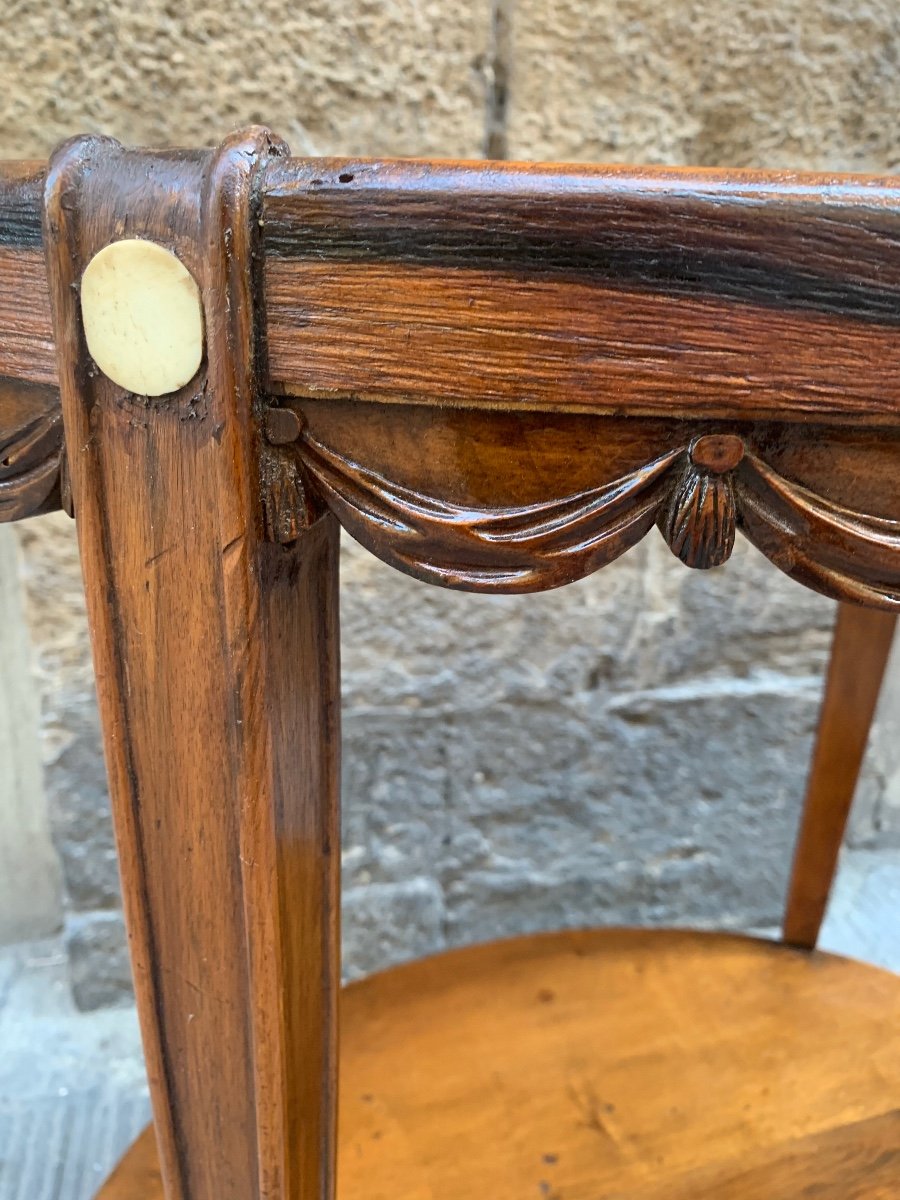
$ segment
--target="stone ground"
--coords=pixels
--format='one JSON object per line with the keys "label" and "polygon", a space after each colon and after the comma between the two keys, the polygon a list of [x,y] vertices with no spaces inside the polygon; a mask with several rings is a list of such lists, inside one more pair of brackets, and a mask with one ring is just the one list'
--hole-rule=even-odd
{"label": "stone ground", "polygon": [[[66,973],[66,957],[60,940],[44,940],[0,950],[0,1200],[89,1200],[125,1146],[148,1118],[149,1104],[134,1008],[129,1006],[79,1013],[74,1009]],[[900,971],[900,850],[846,850],[822,943],[823,947]]]}

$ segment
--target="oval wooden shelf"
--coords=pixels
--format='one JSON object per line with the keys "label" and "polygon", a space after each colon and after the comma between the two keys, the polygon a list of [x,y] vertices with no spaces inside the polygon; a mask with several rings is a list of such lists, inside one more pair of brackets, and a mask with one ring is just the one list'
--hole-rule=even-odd
{"label": "oval wooden shelf", "polygon": [[[611,930],[541,935],[452,952],[356,982],[343,992],[339,1200],[529,1200],[799,1200],[886,1200],[900,1194],[900,978],[848,960],[735,936],[675,932]],[[162,1200],[151,1129],[132,1147],[100,1193],[100,1200]]]}

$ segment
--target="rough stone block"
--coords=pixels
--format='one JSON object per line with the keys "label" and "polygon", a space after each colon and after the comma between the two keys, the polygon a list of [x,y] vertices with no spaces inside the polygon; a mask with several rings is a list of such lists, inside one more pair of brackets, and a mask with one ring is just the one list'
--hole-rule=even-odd
{"label": "rough stone block", "polygon": [[[450,944],[554,926],[636,922],[713,924],[752,927],[777,924],[783,900],[817,705],[817,693],[805,684],[773,684],[765,679],[737,688],[680,688],[622,695],[603,710],[571,707],[567,713],[499,711],[483,719],[479,746],[466,745],[464,762],[454,763],[451,842],[446,853],[444,878]],[[515,778],[501,779],[501,771],[516,764]]]}
{"label": "rough stone block", "polygon": [[87,1011],[106,1006],[129,1003],[133,995],[132,982],[124,923],[120,912],[94,912],[73,917],[66,923],[65,938],[73,996],[79,1009]]}
{"label": "rough stone block", "polygon": [[42,776],[41,749],[39,738],[39,696],[32,670],[30,642],[24,632],[19,546],[11,526],[0,525],[0,945],[46,935],[59,929],[62,917],[61,894],[61,874],[50,836],[47,801]]}
{"label": "rough stone block", "polygon": [[[532,597],[464,596],[413,583],[346,541],[343,568],[345,966],[352,975],[456,941],[558,924],[642,919],[764,925],[778,916],[835,606],[789,582],[741,541],[730,565],[708,574],[686,571],[653,532],[640,547],[598,575],[558,592]],[[285,135],[296,153],[477,155],[507,139],[510,157],[887,170],[900,159],[896,57],[900,15],[891,0],[819,4],[654,4],[646,0],[484,0],[450,9],[438,0],[392,0],[383,7],[327,0],[289,8],[276,0],[219,7],[74,3],[55,7],[24,0],[1,48],[0,154],[39,155],[76,130],[103,130],[128,142],[208,144],[232,126],[260,119]],[[85,1003],[125,989],[117,881],[74,536],[68,519],[53,516],[16,527],[27,549],[29,625],[38,650],[46,787],[71,910],[73,977]],[[890,718],[900,707],[897,666],[854,818],[854,838],[865,845],[900,835],[900,775]],[[509,127],[501,127],[504,85]]]}
{"label": "rough stone block", "polygon": [[230,129],[253,122],[268,123],[289,141],[295,154],[478,156],[482,153],[491,5],[485,0],[448,7],[439,0],[392,0],[384,4],[318,0],[292,5],[274,0],[237,0],[226,5],[177,4],[156,0],[136,5],[120,0],[102,4],[80,0],[50,8],[34,0],[24,0],[4,28],[0,65],[4,86],[0,104],[0,153],[10,157],[45,156],[54,143],[77,132],[105,132],[131,144],[208,145]]}
{"label": "rough stone block", "polygon": [[388,568],[346,538],[342,566],[342,646],[345,710],[350,713],[374,711],[381,713],[437,712],[464,724],[483,708],[497,703],[565,696],[572,688],[628,680],[634,661],[633,646],[644,585],[645,547],[637,548],[597,575],[557,591],[525,596],[493,596],[464,594],[424,585]]}
{"label": "rough stone block", "polygon": [[41,696],[41,731],[44,777],[54,841],[62,863],[67,900],[71,908],[84,911],[118,907],[120,894],[117,863],[111,821],[74,522],[60,513],[25,521],[15,527],[23,545],[27,618],[37,657],[37,681]]}
{"label": "rough stone block", "polygon": [[444,946],[443,927],[445,917],[443,899],[440,889],[432,879],[416,877],[397,884],[376,884],[346,889],[342,895],[344,924],[343,957],[345,978],[355,978],[397,963],[439,950]]}
{"label": "rough stone block", "polygon": [[886,171],[894,168],[900,152],[900,134],[890,117],[900,106],[900,74],[895,67],[900,15],[892,0],[868,0],[849,6],[841,0],[785,0],[777,5],[743,0],[661,4],[650,0],[518,0],[510,7],[512,26],[508,103],[508,141],[510,158],[575,160]]}
{"label": "rough stone block", "polygon": [[896,637],[890,658],[850,823],[849,840],[852,845],[867,848],[900,847],[900,739],[896,733],[900,714],[900,637]]}
{"label": "rough stone block", "polygon": [[349,712],[344,719],[343,804],[343,877],[345,887],[396,882],[415,876],[434,876],[441,842],[447,831],[447,728],[441,720],[402,713],[397,715],[357,714]]}

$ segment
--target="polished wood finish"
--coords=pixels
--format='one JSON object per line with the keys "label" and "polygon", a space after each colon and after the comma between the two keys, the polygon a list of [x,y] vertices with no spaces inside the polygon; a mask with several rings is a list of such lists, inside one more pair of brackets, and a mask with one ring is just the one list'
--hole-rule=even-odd
{"label": "polished wood finish", "polygon": [[[900,411],[900,378],[892,358],[900,292],[900,179],[808,173],[331,159],[273,162],[264,181],[265,320],[270,347],[267,387],[307,395],[351,394],[363,398],[465,404],[666,416],[686,408],[696,416],[779,420],[829,418],[894,424]],[[26,375],[53,380],[52,328],[40,260],[40,167],[32,163],[9,163],[0,173],[0,374],[18,375],[27,349]]]}
{"label": "polished wood finish", "polygon": [[[159,1144],[146,1135],[104,1189],[109,1200],[332,1200],[335,1191],[338,967],[338,522],[384,560],[425,581],[470,591],[521,592],[561,586],[605,566],[656,528],[685,566],[705,570],[726,564],[739,531],[792,578],[843,601],[788,908],[786,939],[810,947],[821,919],[900,601],[900,369],[900,179],[628,168],[289,159],[282,143],[256,128],[211,151],[130,151],[102,137],[68,142],[50,163],[0,166],[0,520],[66,507],[78,522],[129,933]],[[690,1196],[882,1200],[900,1194],[897,1115],[900,984],[869,968],[748,940],[681,934],[589,933],[530,939],[453,954],[353,985],[344,996],[341,1200],[543,1195],[549,1200],[670,1200]],[[77,295],[85,266],[100,249],[121,238],[151,238],[176,253],[201,288],[207,344],[199,373],[179,392],[153,399],[117,388],[88,356]]]}
{"label": "polished wood finish", "polygon": [[67,506],[67,476],[63,471],[63,425],[57,389],[49,385],[10,379],[0,379],[0,521],[16,520]]}
{"label": "polished wood finish", "polygon": [[153,1125],[149,1125],[142,1132],[110,1175],[96,1196],[95,1200],[166,1200],[160,1168],[155,1131]]}
{"label": "polished wood finish", "polygon": [[895,631],[896,615],[841,605],[839,609],[800,833],[798,838],[784,924],[784,939],[791,944],[812,949],[816,943],[824,916],[850,810]]}
{"label": "polished wood finish", "polygon": [[[305,486],[325,502],[357,540],[388,563],[424,581],[469,591],[528,592],[561,586],[609,564],[658,525],[674,553],[690,567],[720,566],[731,552],[736,527],[791,577],[830,595],[896,611],[900,606],[900,495],[893,481],[900,455],[900,431],[733,423],[725,435],[721,426],[693,421],[592,417],[582,414],[487,413],[438,406],[361,405],[350,399],[306,401],[289,400],[303,426],[294,451]],[[695,447],[713,437],[729,439],[742,447],[733,467],[721,469],[693,459]]]}
{"label": "polished wood finish", "polygon": [[[17,379],[55,386],[58,379],[47,269],[42,238],[43,196],[46,166],[36,162],[0,162],[0,379]],[[0,406],[0,429],[6,428],[5,414]]]}
{"label": "polished wood finish", "polygon": [[[260,389],[304,419],[306,434],[264,457],[259,469],[266,537],[287,544],[328,505],[366,546],[401,569],[445,586],[494,591],[536,590],[569,582],[605,565],[658,525],[677,556],[690,567],[709,568],[727,561],[738,528],[791,576],[838,599],[900,609],[900,495],[894,485],[900,433],[900,376],[892,354],[900,315],[900,180],[863,177],[487,164],[280,159],[268,163],[258,182]],[[0,377],[52,386],[52,333],[35,214],[42,173],[34,164],[10,164],[0,174]],[[0,518],[60,503],[63,487],[34,485],[35,469],[52,482],[60,447],[50,438],[23,454],[47,402],[43,393],[30,414],[6,403],[0,378],[0,441],[17,451],[2,485],[16,500],[0,507]],[[428,461],[393,460],[383,443],[403,437],[408,425],[427,439]],[[693,449],[711,438],[740,449],[723,471]],[[528,440],[526,464],[542,460],[538,506],[526,497],[535,473],[522,471],[515,443]],[[460,443],[479,446],[475,476]],[[326,437],[337,411],[342,427]],[[543,430],[557,445],[543,448]]]}
{"label": "polished wood finish", "polygon": [[[333,1172],[338,941],[338,744],[337,526],[327,515],[287,549],[264,541],[258,503],[256,280],[254,265],[258,171],[281,147],[262,131],[250,131],[211,154],[144,157],[103,139],[78,140],[57,152],[48,174],[46,223],[64,415],[135,981],[168,1200],[270,1200],[329,1197]],[[91,256],[126,226],[173,248],[199,282],[206,315],[207,357],[199,375],[177,394],[154,400],[129,396],[89,366],[79,319],[76,281]]]}
{"label": "polished wood finish", "polygon": [[[897,1191],[900,1114],[896,1111],[769,1148],[751,1151],[739,1164],[701,1168],[685,1177],[628,1193],[614,1192],[608,1200],[723,1200],[773,1200],[785,1197],[800,1200],[894,1200]],[[149,1125],[131,1147],[98,1195],[97,1200],[164,1200],[153,1128]]]}
{"label": "polished wood finish", "polygon": [[[487,1196],[500,1200],[540,1195],[578,1200],[796,1200],[802,1198],[889,1200],[900,1186],[900,983],[887,973],[822,954],[810,957],[783,947],[729,936],[661,932],[598,931],[532,937],[454,952],[352,984],[343,994],[338,1200],[451,1200]],[[145,1134],[110,1181],[98,1200],[162,1200],[153,1176],[153,1143]]]}
{"label": "polished wood finish", "polygon": [[793,420],[834,418],[895,423],[900,412],[900,379],[892,355],[900,294],[900,180],[775,173],[478,163],[287,160],[267,173],[264,235],[271,385],[305,396],[352,393],[357,399],[429,401],[438,391],[443,404],[656,416],[688,411],[695,417]]}

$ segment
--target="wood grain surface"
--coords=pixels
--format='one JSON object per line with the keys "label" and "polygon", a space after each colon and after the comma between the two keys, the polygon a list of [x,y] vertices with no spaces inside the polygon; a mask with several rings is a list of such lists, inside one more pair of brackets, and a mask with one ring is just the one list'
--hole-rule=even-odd
{"label": "wood grain surface", "polygon": [[[462,950],[385,973],[346,988],[343,996],[338,1200],[458,1200],[462,1197],[520,1200],[524,1196],[587,1200],[893,1200],[900,1192],[900,980],[870,967],[735,937],[667,932],[599,931],[548,935]],[[153,1134],[146,1134],[102,1192],[98,1200],[161,1200],[153,1177]]]}
{"label": "wood grain surface", "polygon": [[50,306],[49,287],[42,235],[43,196],[46,166],[35,162],[0,162],[0,377],[53,385],[57,383],[57,365]]}
{"label": "wood grain surface", "polygon": [[67,477],[64,472],[63,425],[58,392],[55,386],[0,377],[0,521],[16,520],[67,506]]}
{"label": "wood grain surface", "polygon": [[792,945],[810,948],[815,947],[824,916],[865,751],[896,629],[896,614],[873,612],[842,604],[838,613],[800,832],[798,837],[784,923],[784,939]]}
{"label": "wood grain surface", "polygon": [[495,164],[293,161],[275,166],[267,178],[264,206],[270,385],[303,395],[351,392],[357,399],[434,399],[447,404],[639,414],[794,419],[813,417],[895,422],[900,414],[900,376],[891,350],[900,314],[900,214],[896,181],[746,172],[704,172]]}
{"label": "wood grain surface", "polygon": [[[900,183],[894,178],[517,164],[297,159],[274,165],[267,174],[262,215],[269,388],[304,395],[343,394],[392,400],[567,409],[620,413],[790,419],[815,417],[895,423],[900,413],[900,377],[890,354],[900,318]],[[0,167],[0,374],[53,382],[52,330],[40,237],[40,165],[9,162]]]}
{"label": "wood grain surface", "polygon": [[[309,489],[318,494],[357,540],[393,566],[425,581],[469,591],[528,592],[565,585],[613,561],[658,525],[675,553],[690,566],[706,568],[723,563],[732,549],[733,535],[714,545],[705,535],[706,512],[693,501],[715,482],[719,516],[725,528],[739,527],[775,564],[799,581],[835,597],[895,610],[900,604],[900,496],[893,482],[900,452],[900,434],[894,431],[808,425],[616,418],[565,413],[545,414],[357,403],[352,400],[290,401],[301,428],[294,450]],[[720,467],[694,461],[697,447],[726,435],[741,451]],[[681,504],[679,522],[672,523],[673,504]]]}
{"label": "wood grain surface", "polygon": [[[311,1200],[330,1196],[334,1151],[335,1014],[339,957],[337,925],[339,695],[337,619],[337,525],[328,515],[287,548],[265,541],[259,512],[255,235],[259,169],[282,148],[262,130],[231,138],[216,153],[143,156],[103,139],[80,139],[59,149],[48,175],[46,221],[63,409],[133,967],[167,1200]],[[198,376],[181,391],[154,401],[128,395],[89,366],[74,285],[92,254],[128,227],[175,250],[200,285],[206,316],[207,354]]]}
{"label": "wood grain surface", "polygon": [[[900,320],[900,181],[888,179],[497,164],[293,160],[268,132],[256,128],[211,151],[131,152],[102,137],[67,142],[50,162],[0,168],[0,520],[67,506],[78,523],[130,943],[160,1150],[145,1139],[110,1182],[105,1199],[333,1200],[336,1164],[339,859],[338,521],[381,558],[420,579],[466,590],[509,592],[560,586],[606,565],[656,527],[680,561],[699,570],[725,564],[740,531],[790,577],[857,607],[842,610],[786,922],[789,941],[814,943],[900,602],[900,372],[893,349]],[[341,1200],[454,1200],[468,1194],[513,1200],[675,1200],[682,1196],[885,1200],[899,1195],[900,985],[882,972],[743,939],[624,933],[526,939],[415,965],[349,988],[343,1003]],[[198,375],[181,391],[155,399],[128,393],[101,374],[86,350],[77,291],[87,262],[113,239],[145,236],[174,251],[201,287],[206,348]]]}
{"label": "wood grain surface", "polygon": [[[900,375],[893,350],[900,317],[900,187],[890,178],[510,164],[282,159],[269,163],[259,182],[257,322],[259,389],[303,418],[299,464],[289,449],[260,445],[261,502],[268,538],[288,543],[328,504],[359,539],[401,569],[442,584],[476,590],[535,590],[571,581],[610,561],[658,524],[678,557],[692,568],[721,565],[739,529],[792,577],[837,598],[888,608],[900,606],[900,517],[894,480],[900,433]],[[21,386],[52,387],[52,331],[39,225],[40,165],[8,163],[0,172],[0,397]],[[5,466],[6,519],[59,504],[63,487],[52,479],[50,437],[26,454],[51,393],[41,390],[30,413],[0,401],[0,441],[17,449]],[[406,480],[385,458],[376,427],[390,426],[396,439],[422,428],[425,413],[434,482]],[[722,472],[692,457],[696,438],[729,438],[741,445],[740,458]],[[513,443],[527,439],[543,510],[522,513],[522,471]],[[490,462],[493,491],[467,491],[469,449]],[[341,446],[316,435],[338,403],[346,431]],[[578,428],[565,457],[551,442]],[[621,475],[603,465],[617,458],[628,464]],[[160,156],[143,152],[151,171]]]}

